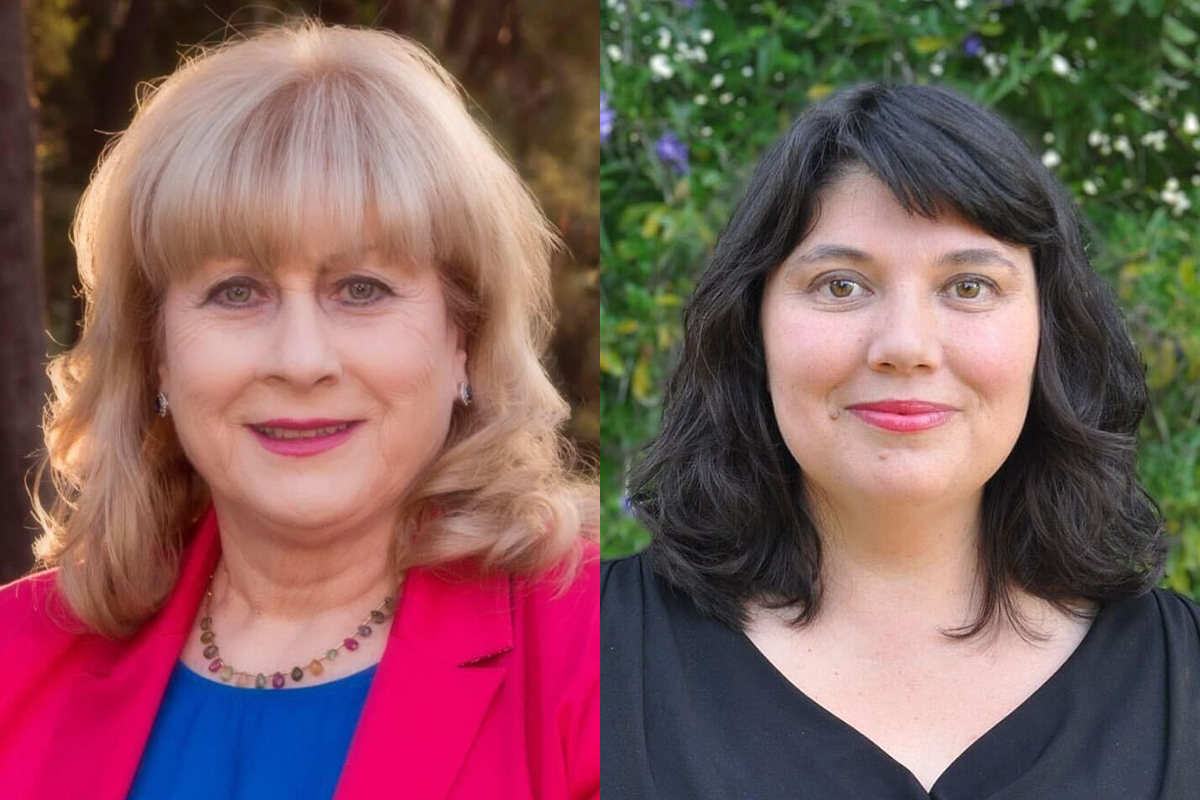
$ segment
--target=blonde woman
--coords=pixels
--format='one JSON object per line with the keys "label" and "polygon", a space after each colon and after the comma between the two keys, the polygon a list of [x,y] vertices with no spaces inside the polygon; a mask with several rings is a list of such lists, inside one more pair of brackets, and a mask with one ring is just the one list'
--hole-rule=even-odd
{"label": "blonde woman", "polygon": [[145,100],[128,130],[107,150],[78,209],[73,232],[87,304],[80,342],[49,366],[55,393],[46,415],[47,470],[61,491],[53,508],[38,507],[40,572],[0,590],[0,656],[9,667],[0,701],[0,786],[11,797],[166,798],[559,798],[598,797],[598,570],[595,557],[596,490],[569,477],[559,428],[568,411],[539,362],[549,329],[548,259],[555,238],[521,181],[468,114],[452,79],[420,47],[391,34],[305,22],[226,44],[189,59]]}

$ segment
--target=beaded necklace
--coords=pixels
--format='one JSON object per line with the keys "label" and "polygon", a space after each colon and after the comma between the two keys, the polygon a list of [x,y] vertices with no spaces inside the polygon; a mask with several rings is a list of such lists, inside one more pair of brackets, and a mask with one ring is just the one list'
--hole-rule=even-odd
{"label": "beaded necklace", "polygon": [[[210,672],[218,673],[221,680],[227,683],[235,679],[236,685],[246,687],[253,680],[255,689],[266,689],[268,681],[267,676],[261,672],[254,675],[236,670],[219,657],[219,649],[215,642],[215,633],[212,629],[211,607],[213,577],[215,573],[210,575],[206,592],[205,615],[200,621],[200,642],[205,645],[203,654],[206,659],[212,659],[208,666]],[[386,596],[380,605],[371,611],[362,624],[358,625],[356,631],[335,647],[327,650],[323,656],[312,659],[305,669],[297,664],[290,671],[290,676],[294,682],[301,682],[306,670],[314,676],[320,676],[325,670],[322,662],[335,660],[341,650],[353,651],[359,648],[359,637],[366,638],[372,634],[371,624],[380,625],[394,614],[394,597]],[[286,681],[283,673],[277,670],[269,680],[272,687],[276,689],[284,688]]]}

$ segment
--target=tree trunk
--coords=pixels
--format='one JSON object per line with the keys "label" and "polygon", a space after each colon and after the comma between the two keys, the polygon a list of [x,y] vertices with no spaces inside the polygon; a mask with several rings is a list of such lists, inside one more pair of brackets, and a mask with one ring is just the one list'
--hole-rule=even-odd
{"label": "tree trunk", "polygon": [[36,121],[26,44],[25,0],[0,3],[0,186],[4,187],[0,195],[0,585],[21,576],[31,565],[32,522],[25,477],[33,462],[30,457],[41,447],[40,416],[47,385],[43,364],[46,346],[43,290],[41,280],[40,188],[35,151]]}

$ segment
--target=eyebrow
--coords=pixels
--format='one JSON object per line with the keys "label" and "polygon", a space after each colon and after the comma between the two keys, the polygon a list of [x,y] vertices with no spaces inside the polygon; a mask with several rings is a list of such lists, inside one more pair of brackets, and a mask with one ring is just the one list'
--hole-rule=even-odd
{"label": "eyebrow", "polygon": [[[968,248],[943,253],[934,264],[943,267],[974,267],[990,265],[999,265],[1014,273],[1021,272],[1016,264],[998,251],[987,248]],[[836,244],[822,244],[795,258],[792,263],[793,267],[801,267],[809,264],[827,261],[849,261],[861,264],[873,263],[874,259],[870,254],[852,247]]]}

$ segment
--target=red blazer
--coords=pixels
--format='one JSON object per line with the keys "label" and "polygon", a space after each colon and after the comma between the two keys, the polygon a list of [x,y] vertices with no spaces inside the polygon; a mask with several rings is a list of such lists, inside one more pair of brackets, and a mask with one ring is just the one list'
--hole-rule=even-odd
{"label": "red blazer", "polygon": [[[568,592],[557,596],[551,582],[523,580],[504,575],[465,579],[422,568],[410,571],[335,794],[335,800],[529,798],[540,800],[599,798],[599,586],[596,547],[589,545],[585,566]],[[45,611],[53,599],[53,572],[40,573],[0,588],[0,794],[7,798],[123,800],[128,793],[169,678],[192,628],[206,582],[221,552],[214,509],[210,506],[187,548],[177,585],[165,606],[129,641],[115,642],[91,633],[72,633],[55,624]]]}

